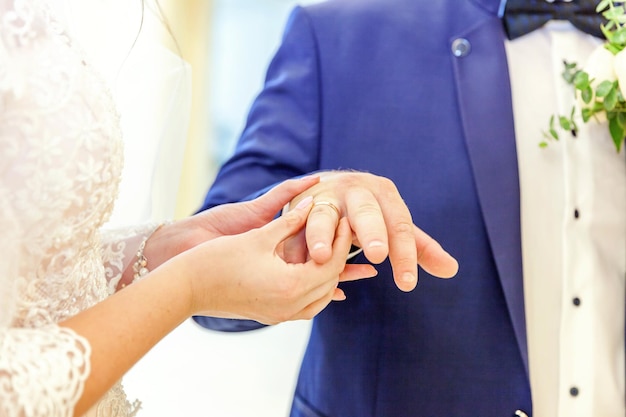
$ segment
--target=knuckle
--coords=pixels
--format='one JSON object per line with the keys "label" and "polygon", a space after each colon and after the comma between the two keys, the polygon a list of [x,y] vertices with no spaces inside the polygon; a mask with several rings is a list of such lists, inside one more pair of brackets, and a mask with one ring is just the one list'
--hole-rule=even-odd
{"label": "knuckle", "polygon": [[295,227],[295,226],[300,224],[303,220],[304,214],[301,213],[297,211],[291,211],[285,216],[284,217],[285,221],[289,227]]}
{"label": "knuckle", "polygon": [[413,225],[411,222],[407,221],[400,221],[393,224],[391,229],[393,233],[397,234],[398,235],[403,235],[405,234],[413,236]]}
{"label": "knuckle", "polygon": [[423,245],[418,247],[417,252],[417,256],[418,260],[424,258],[426,253],[428,253],[431,249],[432,248],[440,245],[433,240],[429,240]]}
{"label": "knuckle", "polygon": [[333,209],[327,206],[321,205],[315,205],[311,210],[310,215],[321,216],[328,218],[336,219],[337,215]]}
{"label": "knuckle", "polygon": [[357,215],[359,216],[370,217],[379,216],[381,215],[381,211],[380,207],[377,203],[373,202],[363,202],[358,208]]}
{"label": "knuckle", "polygon": [[387,192],[393,192],[398,193],[397,188],[395,184],[391,179],[384,177],[378,177],[378,180],[381,188]]}
{"label": "knuckle", "polygon": [[406,266],[408,267],[409,266],[413,267],[415,264],[415,260],[411,257],[405,254],[401,254],[403,255],[395,256],[393,263],[396,267],[400,267],[401,268]]}

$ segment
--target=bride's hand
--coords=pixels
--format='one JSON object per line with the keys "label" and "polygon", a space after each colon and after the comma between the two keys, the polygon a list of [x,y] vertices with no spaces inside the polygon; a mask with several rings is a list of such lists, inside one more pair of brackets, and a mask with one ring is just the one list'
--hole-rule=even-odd
{"label": "bride's hand", "polygon": [[252,319],[265,324],[272,324],[288,320],[311,319],[333,300],[341,300],[346,297],[337,286],[337,282],[375,276],[376,270],[370,265],[353,265],[351,270],[344,272],[345,262],[351,243],[352,236],[346,219],[342,219],[338,227],[333,245],[332,258],[322,265],[311,260],[304,263],[290,264],[279,256],[278,248],[283,241],[303,228],[312,205],[309,198],[287,214],[260,228],[236,235],[222,237],[208,241],[184,252],[162,266],[189,280],[191,298],[191,313],[223,317]]}
{"label": "bride's hand", "polygon": [[153,269],[174,256],[204,242],[223,236],[239,234],[266,225],[280,212],[285,205],[295,197],[320,181],[319,176],[308,176],[300,179],[288,180],[278,185],[263,195],[251,201],[221,205],[189,217],[161,227],[149,240],[144,253],[149,261],[149,269]]}

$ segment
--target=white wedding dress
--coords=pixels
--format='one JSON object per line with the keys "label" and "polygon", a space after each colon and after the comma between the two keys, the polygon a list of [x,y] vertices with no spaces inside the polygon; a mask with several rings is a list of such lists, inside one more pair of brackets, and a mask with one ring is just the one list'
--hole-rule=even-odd
{"label": "white wedding dress", "polygon": [[[39,0],[0,0],[0,416],[71,416],[90,370],[90,346],[86,339],[56,324],[106,298],[112,291],[142,238],[153,226],[121,230],[104,236],[99,230],[109,217],[118,191],[123,155],[119,122],[112,98],[102,80],[90,65],[79,48]],[[129,402],[118,383],[87,415],[94,416],[132,416],[137,412],[139,404]]]}

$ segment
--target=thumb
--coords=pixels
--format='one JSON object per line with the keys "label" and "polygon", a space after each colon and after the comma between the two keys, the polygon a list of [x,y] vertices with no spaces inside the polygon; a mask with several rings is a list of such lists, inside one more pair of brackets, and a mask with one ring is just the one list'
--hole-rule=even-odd
{"label": "thumb", "polygon": [[350,227],[348,219],[345,217],[340,218],[334,243],[333,244],[333,253],[340,264],[344,265],[350,251],[352,242],[352,231]]}
{"label": "thumb", "polygon": [[272,188],[268,192],[253,200],[248,202],[254,212],[260,213],[261,217],[267,217],[271,219],[289,202],[315,184],[319,183],[319,176],[307,176],[297,179],[287,180]]}
{"label": "thumb", "polygon": [[312,206],[313,197],[309,196],[299,202],[297,206],[290,211],[263,227],[263,229],[277,238],[279,244],[289,237],[296,235],[305,226],[307,218]]}

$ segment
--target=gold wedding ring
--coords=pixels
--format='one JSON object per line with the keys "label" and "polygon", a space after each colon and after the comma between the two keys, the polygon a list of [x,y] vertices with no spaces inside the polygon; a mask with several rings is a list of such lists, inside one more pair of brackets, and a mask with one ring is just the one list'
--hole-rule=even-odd
{"label": "gold wedding ring", "polygon": [[341,213],[338,207],[332,203],[328,201],[316,201],[313,203],[313,207],[320,206],[327,206],[334,210],[339,218],[341,218]]}

